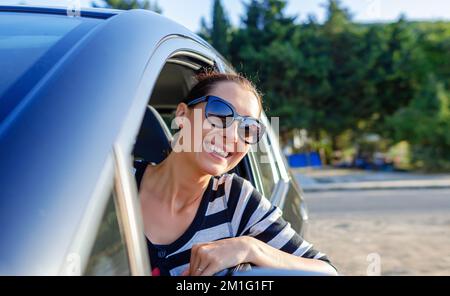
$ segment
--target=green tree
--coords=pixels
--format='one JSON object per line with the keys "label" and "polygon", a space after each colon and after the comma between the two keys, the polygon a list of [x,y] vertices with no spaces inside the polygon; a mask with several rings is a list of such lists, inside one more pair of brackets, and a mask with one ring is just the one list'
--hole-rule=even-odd
{"label": "green tree", "polygon": [[398,141],[406,140],[411,144],[412,148],[413,165],[417,168],[428,170],[441,170],[450,171],[450,99],[449,92],[444,89],[443,84],[437,81],[434,75],[429,75],[426,83],[410,102],[407,106],[398,110],[386,120],[394,131],[394,139]]}
{"label": "green tree", "polygon": [[406,106],[413,97],[424,78],[424,73],[425,65],[423,63],[421,50],[417,43],[416,36],[402,16],[397,22],[387,26],[389,33],[387,48],[379,58],[378,65],[380,73],[377,78],[376,85],[378,90],[377,95],[380,102],[380,108],[384,114],[388,115],[393,113],[399,108]]}
{"label": "green tree", "polygon": [[[285,16],[284,11],[286,5],[286,1],[274,0],[261,1],[253,0],[246,4],[246,13],[242,18],[242,26],[232,34],[232,40],[230,48],[230,57],[233,64],[236,65],[238,71],[245,73],[248,77],[258,84],[265,96],[264,97],[269,115],[277,116],[281,115],[279,106],[284,105],[288,105],[293,99],[294,91],[292,87],[292,82],[298,69],[291,66],[291,63],[297,64],[298,53],[291,42],[291,37],[295,30],[294,17]],[[287,122],[293,116],[289,116],[284,118]]]}
{"label": "green tree", "polygon": [[[370,101],[370,97],[365,94],[369,88],[366,80],[370,62],[366,58],[371,58],[361,40],[364,36],[364,31],[351,22],[351,15],[341,6],[339,1],[329,0],[327,8],[326,20],[321,27],[313,21],[301,27],[300,32],[303,36],[298,48],[303,55],[303,65],[300,77],[303,87],[300,92],[301,105],[308,106],[307,111],[315,117],[310,118],[308,129],[317,135],[326,133],[334,150],[338,149],[338,136],[349,129],[357,129],[356,122],[364,120],[372,114],[374,105]],[[366,59],[361,59],[364,55]]]}
{"label": "green tree", "polygon": [[199,35],[211,43],[212,46],[220,53],[224,56],[228,57],[229,45],[229,35],[231,27],[228,17],[221,3],[221,0],[214,0],[212,12],[212,25],[208,26],[204,18],[201,19],[201,30]]}
{"label": "green tree", "polygon": [[351,15],[349,11],[342,6],[340,0],[329,0],[327,5],[324,6],[326,11],[326,20],[324,24],[324,29],[330,34],[336,34],[344,32],[346,30],[350,29],[351,25],[352,25],[351,20]]}
{"label": "green tree", "polygon": [[423,51],[429,64],[429,68],[427,70],[434,73],[439,80],[444,82],[446,88],[450,89],[450,23],[448,22],[438,21],[440,22],[426,22],[410,23],[410,25],[418,34],[418,43]]}
{"label": "green tree", "polygon": [[162,10],[155,0],[154,4],[148,0],[102,0],[100,5],[96,3],[98,2],[93,0],[92,5],[95,7],[102,7],[118,9],[126,10],[135,9],[142,9],[151,10],[158,13],[162,13]]}
{"label": "green tree", "polygon": [[[288,134],[294,129],[305,128],[317,143],[324,143],[334,150],[348,148],[366,135],[375,133],[381,136],[382,147],[387,147],[390,143],[401,139],[410,141],[418,164],[428,161],[425,155],[431,155],[428,151],[434,151],[436,167],[446,163],[437,160],[448,156],[439,149],[448,148],[443,131],[447,127],[448,116],[437,120],[437,114],[446,113],[444,105],[433,115],[420,115],[425,125],[433,127],[427,131],[436,141],[427,140],[431,146],[424,145],[424,136],[406,130],[407,116],[418,116],[418,103],[448,96],[450,83],[450,23],[410,22],[403,17],[394,23],[372,24],[353,23],[350,12],[337,0],[330,0],[325,4],[326,16],[324,23],[318,23],[313,15],[306,22],[296,23],[296,16],[289,16],[284,12],[287,2],[280,0],[249,0],[244,2],[245,8],[239,27],[229,29],[227,34],[218,34],[228,38],[228,58],[237,69],[255,82],[262,91],[266,113],[270,116],[280,116],[280,128]],[[211,31],[203,20],[202,32],[208,35]]]}

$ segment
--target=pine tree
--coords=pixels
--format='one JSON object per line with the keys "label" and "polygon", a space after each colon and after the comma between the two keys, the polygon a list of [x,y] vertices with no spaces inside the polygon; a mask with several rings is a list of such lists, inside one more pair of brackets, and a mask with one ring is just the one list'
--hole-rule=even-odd
{"label": "pine tree", "polygon": [[412,150],[412,159],[413,165],[417,168],[428,170],[439,170],[450,171],[450,99],[449,93],[444,88],[442,83],[437,81],[435,76],[430,74],[420,89],[406,107],[400,108],[392,116],[388,117],[387,122],[394,132],[394,139],[398,141],[406,140],[410,143]]}
{"label": "pine tree", "polygon": [[150,2],[150,0],[140,0],[142,1],[136,0],[103,0],[101,5],[97,4],[97,1],[93,1],[92,4],[93,7],[102,7],[118,9],[126,10],[135,9],[144,9],[153,11],[158,13],[162,13],[162,9],[159,6],[156,1],[153,3]]}
{"label": "pine tree", "polygon": [[199,35],[206,40],[221,54],[226,57],[228,56],[229,52],[229,37],[231,26],[227,15],[222,5],[221,0],[214,0],[212,11],[212,23],[210,27],[202,16],[201,21],[201,27]]}

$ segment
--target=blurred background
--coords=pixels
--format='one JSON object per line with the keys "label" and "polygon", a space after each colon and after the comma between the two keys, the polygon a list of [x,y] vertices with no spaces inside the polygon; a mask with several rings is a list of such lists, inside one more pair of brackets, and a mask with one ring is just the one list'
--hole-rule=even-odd
{"label": "blurred background", "polygon": [[[212,44],[234,67],[252,80],[262,90],[267,115],[280,117],[280,143],[291,167],[303,188],[310,213],[310,223],[306,238],[327,254],[343,275],[450,275],[450,1],[363,0],[359,1],[315,0],[263,0],[135,1],[119,0],[100,1],[80,0],[81,6],[109,7],[122,9],[143,8],[158,12],[186,26]],[[42,0],[18,1],[0,0],[0,4],[65,5],[73,1]]]}

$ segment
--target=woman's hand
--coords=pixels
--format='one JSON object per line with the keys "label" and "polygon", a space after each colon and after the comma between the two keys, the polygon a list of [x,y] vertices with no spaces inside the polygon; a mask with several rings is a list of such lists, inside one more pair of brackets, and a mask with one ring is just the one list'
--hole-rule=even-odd
{"label": "woman's hand", "polygon": [[210,276],[218,272],[228,268],[233,267],[239,264],[249,262],[249,258],[251,250],[251,245],[247,237],[244,236],[240,237],[230,238],[201,244],[197,244],[192,247],[189,267],[181,274],[184,276],[197,276],[201,275]]}
{"label": "woman's hand", "polygon": [[330,275],[337,275],[337,271],[329,264],[321,260],[305,258],[297,256],[284,252],[269,245],[253,237],[247,236],[243,236],[194,245],[191,250],[191,255],[189,267],[181,274],[184,276],[190,276],[204,275],[211,276],[218,272],[242,263],[251,263],[256,266],[283,269],[299,270],[324,273]]}

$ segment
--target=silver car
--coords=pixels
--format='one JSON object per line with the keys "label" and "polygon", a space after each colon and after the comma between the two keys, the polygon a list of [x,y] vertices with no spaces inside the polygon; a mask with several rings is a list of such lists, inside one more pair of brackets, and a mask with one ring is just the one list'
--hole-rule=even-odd
{"label": "silver car", "polygon": [[[2,241],[0,245],[0,273],[18,275],[150,275],[150,266],[133,172],[133,161],[138,157],[157,162],[164,158],[172,135],[169,123],[175,107],[193,85],[195,74],[205,68],[213,68],[221,72],[234,72],[233,67],[205,41],[179,24],[153,12],[141,10],[123,11],[96,9],[81,10],[79,17],[68,15],[66,9],[22,6],[0,6],[0,224],[2,228]],[[291,176],[279,146],[277,135],[269,128],[258,150],[248,154],[233,171],[249,180],[262,193],[283,210],[285,219],[300,233],[304,232],[307,213],[299,188]],[[262,119],[268,127],[271,123],[263,113]]]}

